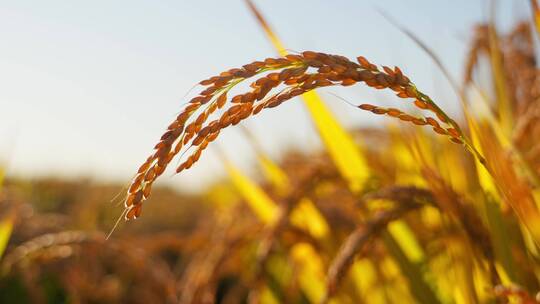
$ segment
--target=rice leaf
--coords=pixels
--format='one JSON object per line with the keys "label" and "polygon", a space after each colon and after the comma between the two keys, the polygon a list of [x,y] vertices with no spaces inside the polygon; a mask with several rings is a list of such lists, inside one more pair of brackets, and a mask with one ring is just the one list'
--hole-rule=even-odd
{"label": "rice leaf", "polygon": [[8,216],[1,220],[0,221],[0,258],[1,258],[6,248],[10,238],[12,232],[13,226],[13,218],[10,216]]}
{"label": "rice leaf", "polygon": [[278,207],[258,185],[245,175],[230,162],[226,162],[226,169],[233,183],[241,194],[245,199],[249,206],[259,219],[265,223],[270,225],[276,223],[278,212]]}

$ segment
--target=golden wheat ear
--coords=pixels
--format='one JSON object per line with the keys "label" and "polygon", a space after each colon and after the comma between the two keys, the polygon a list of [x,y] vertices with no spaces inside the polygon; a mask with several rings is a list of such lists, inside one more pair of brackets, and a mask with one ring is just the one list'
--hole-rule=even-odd
{"label": "golden wheat ear", "polygon": [[[451,136],[452,141],[465,142],[464,137],[456,123],[451,119],[426,95],[420,92],[410,80],[398,67],[391,68],[384,65],[381,69],[360,55],[355,62],[343,56],[311,51],[305,51],[300,54],[255,61],[238,68],[234,68],[204,80],[198,83],[205,88],[188,103],[168,128],[154,148],[155,152],[141,165],[128,190],[125,205],[126,211],[125,216],[127,220],[140,217],[142,209],[142,202],[150,196],[153,183],[165,170],[174,158],[185,153],[193,147],[194,151],[175,169],[177,173],[190,168],[197,162],[208,145],[217,138],[222,130],[230,126],[235,125],[265,109],[277,107],[284,102],[309,91],[329,86],[349,86],[360,83],[376,89],[391,89],[399,98],[411,98],[418,108],[433,112],[437,118],[410,118],[411,122],[419,124],[430,124],[437,133]],[[249,91],[235,95],[231,94],[231,90],[246,80],[252,80]],[[371,108],[372,113],[394,113],[395,109]],[[398,119],[407,120],[410,116],[400,112]],[[221,115],[217,115],[217,109],[221,109]],[[441,124],[447,125],[444,129]]]}

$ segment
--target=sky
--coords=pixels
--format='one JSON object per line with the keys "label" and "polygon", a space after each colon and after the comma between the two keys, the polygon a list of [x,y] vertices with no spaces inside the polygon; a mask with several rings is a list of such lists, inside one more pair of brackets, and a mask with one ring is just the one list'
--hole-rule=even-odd
{"label": "sky", "polygon": [[[187,100],[183,97],[199,81],[227,69],[276,54],[242,0],[155,1],[119,0],[95,1],[65,0],[0,0],[0,161],[4,162],[8,175],[27,177],[45,176],[88,177],[104,181],[126,182],[151,152],[154,145]],[[458,113],[458,100],[430,58],[379,14],[380,9],[394,18],[431,46],[456,78],[461,75],[472,26],[487,19],[488,1],[474,0],[435,1],[431,0],[388,1],[256,0],[255,2],[289,50],[313,50],[343,55],[353,59],[361,54],[376,64],[399,66],[420,88],[451,113]],[[247,120],[244,125],[253,131],[268,153],[276,160],[288,149],[314,150],[322,147],[301,101],[295,100]],[[334,88],[321,91],[322,97],[341,122],[349,128],[376,124],[382,121],[362,111],[355,111],[334,96],[336,94],[354,103],[366,102],[388,104],[395,100],[389,95],[358,85],[345,90]],[[179,175],[165,174],[160,180],[182,191],[198,191],[225,174],[217,156],[210,149],[193,168]],[[216,141],[234,163],[248,171],[254,164],[253,151],[238,128],[228,128]],[[497,25],[504,30],[517,20],[529,17],[528,0],[498,0]]]}

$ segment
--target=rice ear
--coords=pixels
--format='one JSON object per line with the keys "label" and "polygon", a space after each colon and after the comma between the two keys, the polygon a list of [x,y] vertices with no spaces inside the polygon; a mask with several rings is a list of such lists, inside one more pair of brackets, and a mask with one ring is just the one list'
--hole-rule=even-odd
{"label": "rice ear", "polygon": [[[171,124],[155,146],[155,152],[138,168],[138,173],[130,185],[125,202],[127,210],[126,219],[132,219],[139,215],[144,201],[151,195],[150,187],[178,155],[182,155],[193,146],[198,147],[177,167],[177,172],[188,169],[196,163],[209,144],[217,138],[222,130],[259,113],[262,109],[275,107],[297,96],[328,85],[339,86],[348,86],[353,84],[351,80],[378,89],[390,89],[403,98],[411,98],[422,101],[430,111],[434,111],[439,119],[455,128],[460,140],[464,139],[458,128],[426,95],[421,93],[399,69],[386,67],[380,69],[361,56],[360,65],[342,56],[310,51],[306,51],[298,55],[274,58],[268,58],[263,61],[255,61],[238,68],[231,69],[200,82],[206,88],[190,101]],[[238,95],[227,101],[227,93],[237,85],[252,78],[251,91]],[[340,132],[328,133],[332,125],[325,115],[320,122],[327,122],[319,127],[321,131],[337,136]],[[423,120],[401,114],[400,119],[407,120],[419,125],[426,124]],[[216,109],[221,107],[225,110],[218,119],[210,120]],[[366,164],[354,167],[366,177],[368,173]],[[352,169],[349,162],[352,158],[347,156],[340,167]],[[331,151],[342,153],[346,151],[337,147]],[[379,112],[388,112],[381,108],[375,108]],[[310,102],[311,107],[317,107],[316,103]],[[278,86],[286,87],[276,92]],[[315,113],[326,113],[320,109]],[[320,72],[326,66],[328,70]],[[275,73],[263,74],[270,71]],[[357,182],[362,179],[353,179]],[[342,143],[346,138],[341,138]]]}

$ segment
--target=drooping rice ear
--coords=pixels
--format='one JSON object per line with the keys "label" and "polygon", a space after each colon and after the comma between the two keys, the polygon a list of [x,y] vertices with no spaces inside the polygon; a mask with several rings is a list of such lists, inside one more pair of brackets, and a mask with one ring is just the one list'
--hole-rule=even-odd
{"label": "drooping rice ear", "polygon": [[[179,172],[188,169],[197,162],[207,146],[218,137],[222,129],[235,125],[267,108],[274,108],[295,97],[315,89],[328,86],[349,86],[361,83],[377,89],[391,89],[401,98],[412,98],[419,108],[434,112],[442,125],[448,122],[447,116],[434,103],[428,96],[420,93],[399,68],[384,67],[380,69],[365,58],[360,56],[357,63],[342,56],[310,51],[306,51],[299,54],[276,58],[268,58],[263,61],[255,61],[238,68],[228,70],[200,82],[205,88],[185,106],[183,110],[169,126],[155,147],[155,151],[139,168],[138,173],[130,185],[126,200],[126,218],[131,219],[140,215],[143,201],[151,195],[151,187],[154,182],[165,170],[173,159],[193,146],[199,147],[175,170]],[[369,105],[360,105],[361,109],[368,110],[376,114],[386,114],[417,125],[431,124],[436,132],[452,136],[454,142],[463,141],[461,132],[452,124],[450,130],[442,128],[439,123],[433,124],[427,119],[414,117],[393,108],[387,109]],[[228,92],[238,84],[249,79],[254,79],[250,85],[251,90],[228,99]],[[219,118],[211,120],[218,108],[224,111]],[[271,93],[281,86],[285,86],[276,93]],[[138,198],[139,193],[143,193],[142,199]]]}

